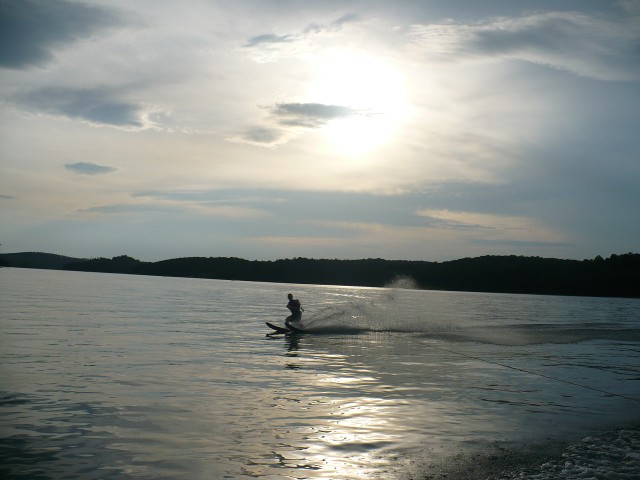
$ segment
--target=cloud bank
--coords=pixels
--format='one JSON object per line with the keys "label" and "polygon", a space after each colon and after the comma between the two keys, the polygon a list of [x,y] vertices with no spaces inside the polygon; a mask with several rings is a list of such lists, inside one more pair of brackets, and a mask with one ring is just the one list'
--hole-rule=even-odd
{"label": "cloud bank", "polygon": [[640,79],[640,23],[632,18],[620,20],[613,20],[578,12],[547,12],[512,18],[499,18],[476,24],[455,23],[412,25],[411,32],[415,43],[432,59],[443,61],[472,61],[504,59],[522,60],[597,79],[623,81]]}

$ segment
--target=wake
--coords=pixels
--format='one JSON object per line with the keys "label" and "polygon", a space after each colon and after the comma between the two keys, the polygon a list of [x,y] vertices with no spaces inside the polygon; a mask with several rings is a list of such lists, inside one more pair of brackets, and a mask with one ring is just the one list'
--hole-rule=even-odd
{"label": "wake", "polygon": [[382,292],[378,298],[371,300],[356,299],[336,305],[329,305],[325,306],[303,319],[304,329],[316,333],[333,333],[352,334],[372,332],[444,333],[452,331],[453,325],[449,320],[438,318],[432,314],[425,306],[422,297],[409,294],[411,290],[417,290],[415,283],[408,277],[398,277],[391,284],[387,285],[388,290]]}
{"label": "wake", "polygon": [[476,343],[509,346],[521,346],[537,344],[572,344],[601,340],[640,343],[640,328],[626,327],[608,322],[595,323],[575,318],[560,323],[557,316],[548,314],[542,319],[540,313],[533,315],[531,309],[498,299],[467,294],[456,295],[451,292],[427,294],[423,291],[418,291],[410,278],[398,277],[374,298],[352,298],[341,303],[322,306],[313,313],[305,313],[302,323],[304,329],[315,334],[356,334],[370,332],[397,332],[418,334],[426,338],[451,343]]}

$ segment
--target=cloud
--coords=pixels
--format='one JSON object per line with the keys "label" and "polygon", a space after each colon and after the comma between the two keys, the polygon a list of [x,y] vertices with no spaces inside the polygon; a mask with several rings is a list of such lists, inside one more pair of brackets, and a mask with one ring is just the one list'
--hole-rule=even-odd
{"label": "cloud", "polygon": [[64,44],[76,42],[80,39],[91,36],[96,31],[122,23],[120,16],[113,10],[93,5],[63,0],[54,1],[44,0],[2,0],[0,4],[0,67],[18,69],[44,65],[53,58],[55,50]]}
{"label": "cloud", "polygon": [[236,135],[228,138],[229,141],[248,144],[265,147],[274,147],[286,142],[287,137],[282,129],[262,126],[253,126],[248,128]]}
{"label": "cloud", "polygon": [[266,211],[258,209],[233,205],[212,205],[205,202],[161,202],[157,203],[139,203],[102,205],[79,210],[80,213],[91,213],[115,215],[126,214],[151,214],[156,213],[167,214],[174,213],[179,215],[192,214],[211,217],[237,219],[243,219],[265,217],[269,215]]}
{"label": "cloud", "polygon": [[127,213],[141,213],[164,212],[168,210],[165,206],[160,206],[141,204],[112,204],[110,205],[102,205],[78,210],[79,212],[84,213],[118,214]]}
{"label": "cloud", "polygon": [[427,227],[440,229],[463,230],[490,230],[496,228],[494,227],[475,223],[471,223],[448,218],[439,218],[433,214],[426,212],[419,212],[418,215],[422,217]]}
{"label": "cloud", "polygon": [[495,230],[509,228],[526,229],[531,221],[523,217],[460,211],[424,209],[416,211],[416,215],[425,219],[429,225],[440,228],[468,229]]}
{"label": "cloud", "polygon": [[89,162],[78,162],[71,164],[65,164],[65,169],[75,173],[86,175],[97,175],[109,173],[113,172],[117,170],[115,167],[106,166],[93,163]]}
{"label": "cloud", "polygon": [[630,15],[636,17],[637,20],[640,20],[640,3],[636,0],[618,0],[618,4]]}
{"label": "cloud", "polygon": [[608,19],[577,12],[548,12],[512,18],[499,18],[479,24],[446,23],[440,24],[414,25],[411,30],[415,43],[428,55],[434,59],[449,61],[488,59],[514,59],[527,61],[588,77],[604,80],[634,80],[640,78],[640,29],[635,21],[624,19]]}
{"label": "cloud", "polygon": [[333,22],[331,24],[332,29],[340,28],[344,25],[351,23],[355,23],[361,20],[360,16],[354,13],[351,13],[344,15]]}
{"label": "cloud", "polygon": [[0,194],[0,200],[11,200],[16,199],[16,197],[9,195]]}
{"label": "cloud", "polygon": [[274,196],[269,192],[256,195],[253,191],[237,190],[222,190],[194,189],[192,190],[152,190],[136,192],[131,195],[135,198],[150,198],[174,201],[189,202],[200,202],[210,204],[220,203],[225,204],[250,204],[263,205],[266,203],[281,203],[286,201],[282,196],[278,195]]}
{"label": "cloud", "polygon": [[477,238],[467,237],[468,242],[476,245],[495,246],[526,247],[563,247],[568,245],[559,234],[546,228],[536,220],[523,216],[506,215],[444,210],[420,210],[415,213],[427,220],[427,227],[438,229],[465,231],[471,234],[481,232],[484,238]]}
{"label": "cloud", "polygon": [[281,125],[311,128],[316,128],[324,125],[332,120],[350,117],[355,115],[362,114],[362,112],[347,106],[335,105],[330,105],[318,103],[279,103],[269,109],[271,113]]}
{"label": "cloud", "polygon": [[358,115],[368,115],[363,111],[346,106],[315,103],[279,103],[263,108],[269,112],[270,116],[269,120],[275,125],[265,126],[253,126],[228,139],[234,142],[250,144],[265,147],[276,147],[286,143],[292,138],[299,134],[295,129],[319,128],[334,120],[342,119]]}
{"label": "cloud", "polygon": [[360,18],[357,14],[351,13],[345,15],[330,23],[325,25],[325,24],[312,23],[306,26],[302,31],[302,33],[316,33],[314,34],[329,32],[333,32],[338,31],[345,25],[352,23],[360,22]]}
{"label": "cloud", "polygon": [[259,63],[264,63],[273,62],[283,58],[294,57],[307,52],[313,48],[311,43],[313,36],[324,35],[340,31],[346,25],[357,22],[361,19],[355,14],[347,14],[327,24],[319,23],[311,23],[299,31],[282,35],[271,33],[266,33],[252,37],[242,46],[253,60]]}
{"label": "cloud", "polygon": [[493,246],[527,248],[533,248],[548,247],[552,248],[563,247],[569,247],[573,245],[566,242],[540,241],[519,240],[511,239],[504,239],[470,239],[469,243],[473,244],[491,246]]}
{"label": "cloud", "polygon": [[288,43],[302,40],[310,34],[319,34],[327,32],[339,31],[344,25],[356,22],[360,20],[359,16],[355,14],[347,14],[328,24],[312,23],[308,25],[300,31],[294,33],[282,35],[278,35],[270,33],[258,35],[249,39],[243,46],[247,48],[272,44],[277,44]]}
{"label": "cloud", "polygon": [[146,213],[150,214],[155,212],[166,213],[191,214],[221,218],[240,219],[267,217],[272,214],[263,207],[270,202],[277,202],[277,199],[264,197],[250,196],[239,193],[211,190],[159,190],[157,191],[143,191],[131,193],[131,198],[135,199],[130,202],[95,206],[80,210],[84,213],[117,214]]}
{"label": "cloud", "polygon": [[295,40],[295,36],[291,35],[284,35],[280,36],[273,34],[264,34],[251,38],[243,47],[249,48],[264,44],[276,44],[288,42]]}
{"label": "cloud", "polygon": [[227,138],[228,141],[238,143],[252,145],[262,147],[274,148],[287,143],[292,136],[282,129],[278,128],[258,126],[252,126],[234,135]]}
{"label": "cloud", "polygon": [[13,102],[34,111],[51,115],[83,120],[95,125],[110,126],[130,130],[141,130],[154,127],[151,116],[159,110],[142,104],[120,99],[117,89],[109,87],[101,87],[82,89],[63,87],[46,87],[17,94],[12,97]]}

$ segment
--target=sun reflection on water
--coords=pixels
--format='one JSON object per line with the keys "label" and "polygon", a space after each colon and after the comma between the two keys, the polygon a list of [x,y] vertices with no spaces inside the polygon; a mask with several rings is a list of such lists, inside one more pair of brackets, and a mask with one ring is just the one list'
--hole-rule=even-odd
{"label": "sun reflection on water", "polygon": [[[379,379],[367,368],[353,363],[348,355],[327,352],[307,351],[301,348],[300,341],[296,339],[287,339],[289,349],[281,357],[282,367],[301,376],[289,379],[297,388],[274,392],[271,402],[274,409],[287,414],[289,421],[285,424],[274,425],[272,449],[253,459],[246,468],[246,474],[253,477],[284,478],[371,478],[389,469],[388,456],[401,441],[406,429],[398,420],[406,418],[409,406],[407,402],[396,399],[387,399],[372,395],[360,396],[363,391],[375,391],[379,386]],[[291,395],[291,390],[298,392],[296,398]]]}
{"label": "sun reflection on water", "polygon": [[[386,466],[387,461],[382,458],[381,453],[396,443],[399,432],[390,431],[386,418],[393,406],[381,399],[367,398],[357,400],[347,399],[341,402],[329,401],[325,398],[313,398],[287,407],[293,417],[304,419],[291,426],[275,428],[274,433],[275,442],[273,451],[261,459],[253,461],[252,476],[267,475],[268,469],[279,468],[290,470],[304,470],[304,478],[357,478],[370,475]],[[303,416],[310,410],[314,410],[312,418]],[[291,400],[279,399],[286,402]]]}

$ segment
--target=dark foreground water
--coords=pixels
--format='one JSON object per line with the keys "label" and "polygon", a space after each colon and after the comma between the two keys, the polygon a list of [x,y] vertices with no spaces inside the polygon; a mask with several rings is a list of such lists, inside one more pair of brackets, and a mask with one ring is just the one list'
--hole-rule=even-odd
{"label": "dark foreground water", "polygon": [[[481,294],[388,289],[289,285],[32,270],[0,269],[0,477],[34,479],[307,479],[640,479],[640,300]],[[313,333],[295,336],[269,336],[264,321],[283,322],[287,293],[292,290],[305,306],[304,324]]]}

